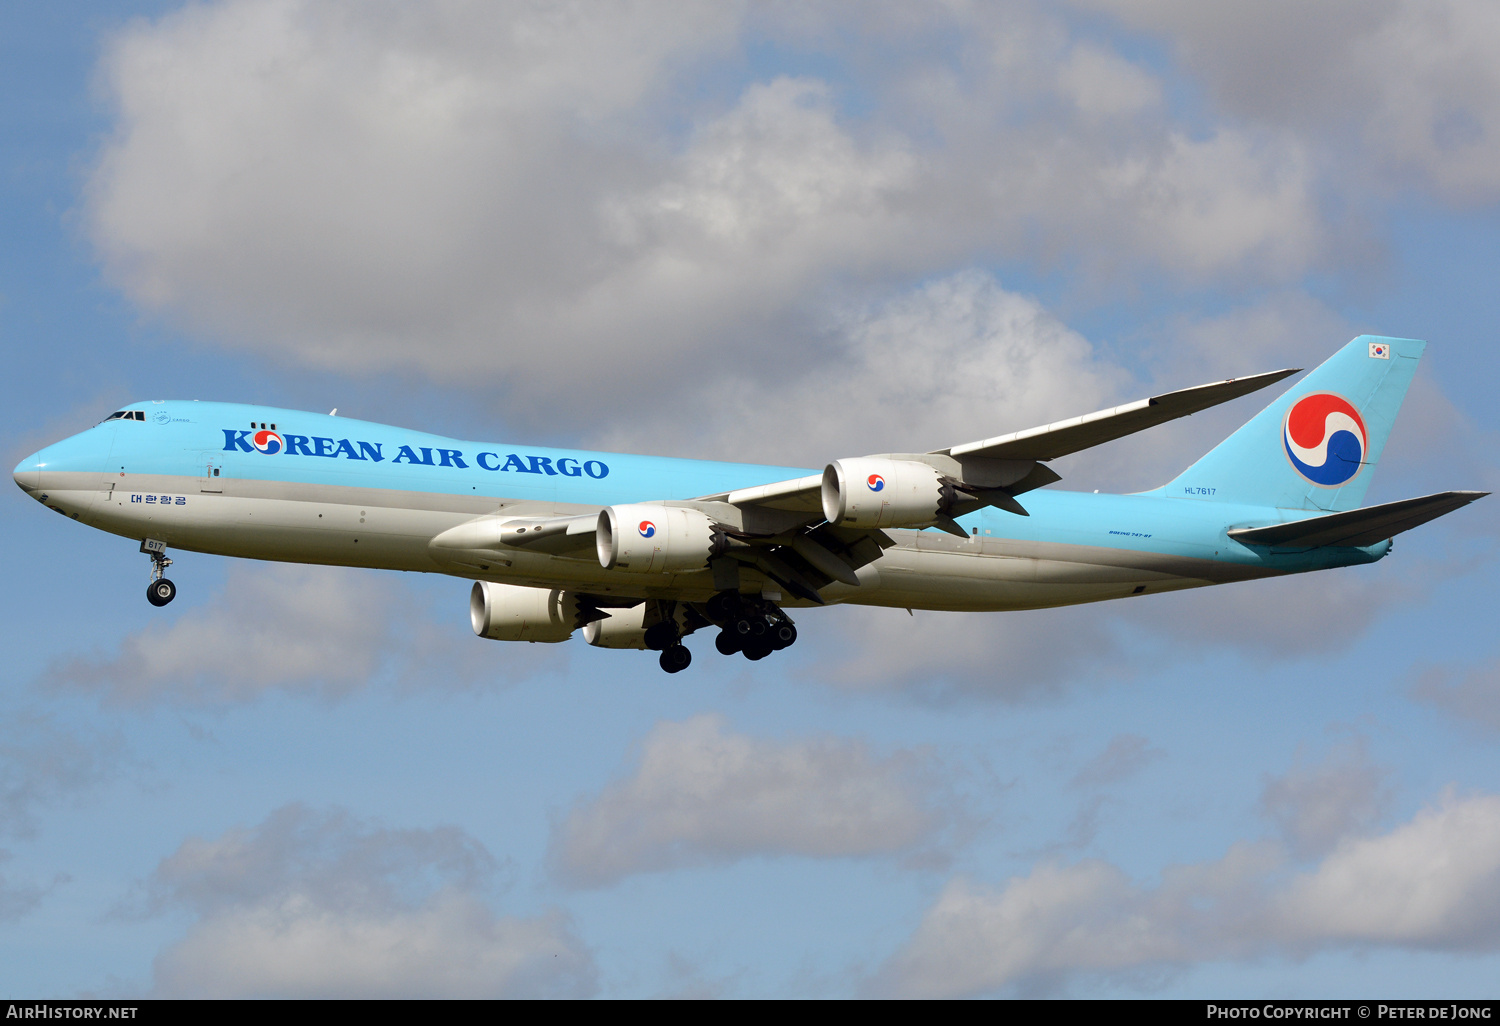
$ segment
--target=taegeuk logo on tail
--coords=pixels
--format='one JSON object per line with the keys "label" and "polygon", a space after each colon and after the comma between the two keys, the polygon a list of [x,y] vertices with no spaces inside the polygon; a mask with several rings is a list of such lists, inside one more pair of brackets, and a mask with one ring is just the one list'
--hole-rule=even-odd
{"label": "taegeuk logo on tail", "polygon": [[1286,416],[1283,434],[1284,448],[1290,462],[1301,476],[1319,487],[1338,487],[1348,482],[1358,473],[1368,446],[1366,426],[1358,410],[1341,396],[1326,392],[1309,394],[1293,404]]}

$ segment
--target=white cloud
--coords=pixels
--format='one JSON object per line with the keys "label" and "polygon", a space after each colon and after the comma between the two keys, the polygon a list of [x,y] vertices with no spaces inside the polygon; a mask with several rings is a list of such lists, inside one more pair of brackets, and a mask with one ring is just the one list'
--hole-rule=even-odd
{"label": "white cloud", "polygon": [[468,628],[467,581],[450,581],[443,604],[429,611],[392,575],[368,569],[236,562],[230,564],[223,590],[201,605],[125,638],[111,655],[75,658],[55,664],[43,681],[46,687],[91,691],[113,702],[131,704],[162,702],[213,707],[251,701],[277,690],[333,701],[376,684],[407,690],[486,688],[566,665],[566,647],[481,641]]}
{"label": "white cloud", "polygon": [[757,855],[858,856],[902,851],[924,839],[941,819],[921,778],[927,758],[909,751],[878,759],[861,743],[824,738],[778,743],[727,732],[721,716],[701,715],[680,723],[660,722],[644,741],[639,765],[631,775],[576,806],[554,829],[550,858],[562,878],[580,886],[602,886],[630,874],[685,866],[723,863]]}
{"label": "white cloud", "polygon": [[1245,264],[1274,281],[1282,276],[1281,268],[1308,266],[1321,240],[1311,195],[1311,176],[1298,147],[1285,140],[1225,129],[1202,141],[1174,133],[1154,152],[1128,156],[1101,170],[1105,201],[1135,213],[1133,252],[1144,251],[1165,266],[1201,278]]}
{"label": "white cloud", "polygon": [[124,746],[118,736],[82,734],[62,727],[53,717],[23,710],[8,710],[0,724],[0,836],[29,837],[35,834],[39,811],[103,780],[122,759]]}
{"label": "white cloud", "polygon": [[1117,868],[1094,859],[1069,866],[1046,862],[1024,878],[1013,879],[999,892],[960,878],[947,884],[902,952],[884,969],[877,989],[907,998],[951,997],[985,992],[1034,977],[1043,980],[1072,973],[1118,970],[1156,962],[1172,962],[1186,957],[1184,942],[1168,924],[1157,923],[1144,913],[1142,895]]}
{"label": "white cloud", "polygon": [[1300,754],[1296,764],[1284,775],[1266,778],[1259,809],[1276,823],[1296,856],[1307,858],[1324,855],[1347,837],[1363,834],[1373,827],[1390,799],[1385,783],[1387,772],[1370,761],[1363,739],[1337,745],[1319,764],[1306,764]]}
{"label": "white cloud", "polygon": [[190,610],[166,625],[155,625],[125,640],[112,658],[74,659],[48,676],[58,684],[100,692],[120,703],[171,700],[204,705],[246,701],[272,689],[284,688],[335,698],[367,682],[392,648],[390,624],[396,599],[371,571],[285,565],[251,569],[232,566],[224,591],[204,606]]}
{"label": "white cloud", "polygon": [[1142,69],[1108,50],[1092,43],[1078,43],[1059,70],[1058,81],[1061,92],[1072,99],[1084,114],[1109,117],[1140,112],[1157,106],[1162,100],[1161,82]]}
{"label": "white cloud", "polygon": [[[998,256],[1069,261],[1114,279],[1150,267],[1190,281],[1286,280],[1319,258],[1323,234],[1306,161],[1293,140],[1225,125],[1191,135],[1164,120],[1156,75],[1095,43],[1072,43],[1061,20],[1026,9],[879,9],[852,28],[845,16],[758,8],[751,29],[729,5],[593,5],[563,10],[483,3],[417,10],[369,4],[228,0],[133,25],[112,42],[102,72],[118,118],[88,181],[86,221],[108,273],[137,303],[229,345],[345,371],[396,369],[506,389],[513,416],[543,418],[564,407],[585,426],[630,419],[618,410],[672,382],[676,392],[723,394],[750,380],[766,396],[818,363],[834,309]],[[855,77],[860,104],[825,80],[777,76],[735,81],[733,99],[691,99],[751,38],[812,46]],[[889,64],[871,63],[851,35],[881,39]]]}
{"label": "white cloud", "polygon": [[1249,6],[1196,4],[1188,0],[1076,0],[1081,5],[1109,10],[1131,27],[1161,33],[1171,40],[1183,65],[1203,81],[1226,112],[1296,129],[1311,145],[1322,147],[1344,177],[1393,184],[1414,182],[1457,204],[1491,203],[1500,193],[1500,12],[1485,0],[1396,0],[1372,4],[1355,0],[1305,5],[1291,0]]}
{"label": "white cloud", "polygon": [[[17,885],[10,883],[4,875],[0,875],[0,923],[22,918],[34,909],[40,902],[44,893],[43,889],[29,885]],[[4,849],[0,849],[0,866],[12,859],[12,853]]]}
{"label": "white cloud", "polygon": [[1410,691],[1412,698],[1438,707],[1483,730],[1500,732],[1500,660],[1492,660],[1486,664],[1459,672],[1437,668],[1428,669],[1420,674]]}
{"label": "white cloud", "polygon": [[805,672],[838,688],[853,691],[902,690],[941,702],[963,695],[1018,703],[1052,698],[1068,689],[1127,678],[1157,663],[1159,650],[1139,647],[1143,641],[1165,646],[1178,655],[1228,650],[1261,666],[1347,649],[1358,642],[1392,607],[1408,602],[1447,571],[1426,562],[1339,569],[1051,609],[966,613],[846,606],[804,614],[827,648]]}
{"label": "white cloud", "polygon": [[1493,950],[1500,945],[1500,796],[1480,795],[1462,798],[1450,793],[1437,806],[1420,811],[1413,820],[1384,836],[1344,841],[1314,872],[1296,878],[1279,898],[1280,919],[1291,940],[1312,944],[1347,942],[1400,945],[1448,950]]}
{"label": "white cloud", "polygon": [[1431,564],[1406,562],[1365,567],[1350,567],[1241,582],[1152,597],[1149,602],[1130,603],[1122,612],[1137,629],[1145,628],[1176,645],[1231,648],[1254,662],[1264,664],[1319,653],[1342,651],[1355,643],[1392,607],[1412,602],[1442,572]]}
{"label": "white cloud", "polygon": [[832,323],[822,352],[805,354],[798,375],[787,381],[762,381],[750,374],[728,374],[723,382],[668,408],[643,413],[631,426],[606,437],[605,445],[629,451],[649,449],[685,417],[695,424],[696,454],[820,465],[834,458],[878,452],[926,451],[1090,412],[1118,400],[1128,375],[1098,358],[1088,341],[1050,315],[1035,299],[1004,290],[989,274],[970,270],[931,281],[870,308],[848,308]]}
{"label": "white cloud", "polygon": [[913,997],[961,996],[1002,991],[1033,993],[1061,990],[1080,977],[1180,968],[1199,963],[1281,954],[1297,956],[1318,948],[1350,945],[1476,951],[1500,948],[1500,797],[1481,795],[1461,799],[1451,794],[1386,835],[1365,838],[1345,837],[1314,870],[1289,875],[1283,850],[1275,843],[1236,844],[1218,861],[1168,868],[1156,886],[1138,884],[1113,865],[1093,859],[1071,864],[1047,861],[996,889],[958,877],[945,886],[908,942],[871,981],[873,990]]}
{"label": "white cloud", "polygon": [[[187,9],[152,24],[137,24],[114,41],[104,71],[119,110],[118,133],[102,154],[90,190],[91,230],[109,267],[136,300],[204,327],[332,367],[422,364],[418,340],[446,343],[444,356],[484,361],[484,370],[551,362],[530,343],[584,291],[598,278],[597,206],[609,190],[631,186],[647,156],[631,146],[631,111],[661,90],[675,55],[705,57],[735,18],[724,5],[599,4],[569,9],[487,4],[411,10],[395,5],[248,0]],[[430,366],[437,376],[459,380],[470,371],[449,358]]]}
{"label": "white cloud", "polygon": [[809,672],[843,690],[874,691],[904,688],[937,701],[965,695],[1009,701],[1031,701],[1056,696],[1076,671],[1100,666],[1117,649],[1110,612],[1096,607],[978,613],[964,613],[844,606],[820,614],[819,624],[833,624],[837,634],[829,643],[833,654],[815,663]]}
{"label": "white cloud", "polygon": [[1074,786],[1091,787],[1105,786],[1116,783],[1137,773],[1166,754],[1160,749],[1150,747],[1149,739],[1141,735],[1130,733],[1123,733],[1114,736],[1102,752],[1083,766],[1070,781]]}
{"label": "white cloud", "polygon": [[155,962],[155,995],[179,998],[474,998],[583,996],[592,992],[590,961],[560,914],[524,919],[497,916],[483,903],[469,896],[442,893],[414,909],[332,910],[316,906],[300,895],[224,910],[201,920],[184,940],[161,954]]}
{"label": "white cloud", "polygon": [[593,962],[560,912],[525,918],[495,915],[480,891],[494,861],[479,843],[457,829],[389,830],[366,824],[339,810],[316,812],[294,805],[276,811],[254,829],[234,829],[212,840],[190,839],[160,865],[147,885],[152,909],[185,908],[198,916],[185,938],[162,951],[154,962],[154,995],[163,997],[448,998],[583,996],[595,990]]}

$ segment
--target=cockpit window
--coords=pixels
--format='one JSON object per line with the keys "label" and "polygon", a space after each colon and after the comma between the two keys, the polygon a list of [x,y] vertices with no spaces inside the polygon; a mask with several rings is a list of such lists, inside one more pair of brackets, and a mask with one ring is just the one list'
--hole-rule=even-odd
{"label": "cockpit window", "polygon": [[144,422],[145,418],[143,411],[118,411],[105,418],[106,422],[121,419],[140,421]]}

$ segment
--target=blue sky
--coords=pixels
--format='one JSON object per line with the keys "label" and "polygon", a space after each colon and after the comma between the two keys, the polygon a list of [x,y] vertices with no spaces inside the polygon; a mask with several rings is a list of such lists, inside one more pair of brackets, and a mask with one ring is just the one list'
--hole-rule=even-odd
{"label": "blue sky", "polygon": [[[953,444],[1236,373],[1315,364],[1361,331],[1431,341],[1368,500],[1496,485],[1496,268],[1500,253],[1500,18],[1467,0],[1203,11],[1188,2],[1099,2],[950,8],[594,5],[582,11],[249,2],[5,8],[0,36],[0,329],[11,462],[131,400],[167,397],[274,403],[478,438],[810,464],[859,453]],[[1407,535],[1379,565],[1113,605],[989,616],[837,609],[803,615],[797,648],[760,664],[710,658],[671,678],[640,653],[479,641],[467,626],[467,581],[179,556],[177,602],[159,611],[142,600],[148,562],[126,542],[47,514],[15,490],[0,508],[10,540],[0,767],[0,985],[11,996],[242,994],[1493,996],[1500,973],[1500,686],[1492,499]],[[1156,486],[1258,409],[1253,398],[1059,463],[1067,487],[1128,490]]]}

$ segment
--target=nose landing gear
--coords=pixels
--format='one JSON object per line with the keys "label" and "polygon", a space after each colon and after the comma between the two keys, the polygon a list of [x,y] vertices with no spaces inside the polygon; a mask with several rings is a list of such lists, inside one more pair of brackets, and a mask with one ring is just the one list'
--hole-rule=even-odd
{"label": "nose landing gear", "polygon": [[152,562],[151,579],[147,589],[147,599],[154,606],[160,607],[169,604],[175,597],[177,589],[173,583],[165,577],[165,571],[173,562],[165,553],[165,543],[152,539],[142,540],[140,551],[148,555]]}

